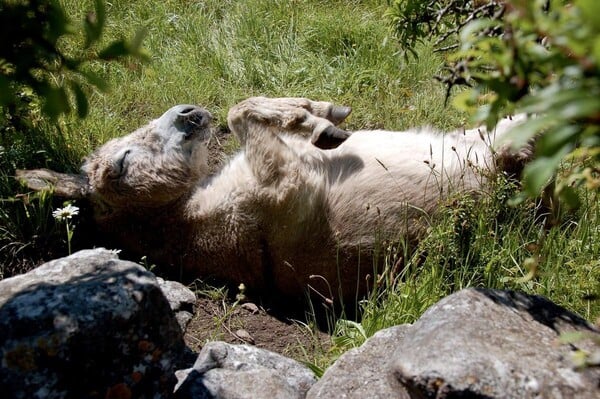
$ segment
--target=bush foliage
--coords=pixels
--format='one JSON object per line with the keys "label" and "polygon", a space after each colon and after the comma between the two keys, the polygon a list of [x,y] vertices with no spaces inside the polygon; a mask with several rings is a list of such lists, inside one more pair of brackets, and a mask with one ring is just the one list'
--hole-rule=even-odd
{"label": "bush foliage", "polygon": [[36,166],[69,168],[70,164],[78,163],[77,148],[66,135],[65,118],[59,118],[75,110],[74,119],[88,116],[90,98],[94,92],[107,92],[108,86],[106,78],[93,70],[92,65],[97,69],[110,61],[120,61],[128,57],[144,60],[146,56],[141,47],[142,29],[130,40],[122,38],[102,39],[107,20],[104,0],[95,0],[93,11],[88,11],[80,24],[75,24],[68,14],[68,5],[56,0],[0,0],[0,103],[0,279],[25,271],[33,267],[41,255],[51,257],[62,255],[57,242],[61,241],[52,220],[51,214],[52,206],[59,204],[48,193],[18,194],[18,184],[13,177],[15,169]]}
{"label": "bush foliage", "polygon": [[88,112],[88,100],[84,87],[90,85],[102,91],[107,90],[107,84],[101,77],[85,68],[87,64],[96,61],[109,61],[132,55],[140,57],[146,57],[140,48],[144,32],[140,32],[131,40],[122,39],[113,41],[101,49],[96,49],[104,30],[106,13],[103,0],[96,0],[94,11],[88,13],[83,23],[83,44],[79,55],[67,54],[61,49],[60,41],[66,36],[78,33],[58,0],[1,0],[0,5],[0,35],[3,39],[0,43],[0,107],[7,108],[11,114],[15,114],[15,108],[23,105],[22,97],[32,94],[43,100],[42,110],[44,114],[54,119],[59,115],[70,112],[73,108],[71,98],[75,100],[75,107],[79,116],[84,117]]}
{"label": "bush foliage", "polygon": [[[600,146],[600,3],[595,0],[580,0],[572,1],[550,0],[463,1],[449,0],[439,2],[395,0],[391,9],[392,21],[398,31],[408,28],[410,32],[397,35],[402,46],[412,46],[416,40],[434,39],[446,43],[438,49],[452,49],[447,55],[447,75],[440,77],[450,88],[457,85],[471,86],[454,97],[454,105],[471,112],[475,120],[493,126],[499,118],[509,114],[523,112],[536,115],[514,132],[513,137],[516,145],[537,137],[537,159],[526,167],[523,178],[523,186],[526,194],[536,196],[552,178],[562,161],[566,159],[580,161],[569,163],[565,179],[558,180],[556,191],[568,206],[578,206],[577,186],[584,184],[591,188],[600,188],[600,181],[597,176]],[[449,30],[438,28],[449,21],[462,28],[456,37],[448,35]]]}

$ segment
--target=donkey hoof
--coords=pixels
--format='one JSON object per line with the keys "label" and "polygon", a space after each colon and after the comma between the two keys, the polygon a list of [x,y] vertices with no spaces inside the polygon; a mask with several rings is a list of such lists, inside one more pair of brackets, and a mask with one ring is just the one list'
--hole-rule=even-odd
{"label": "donkey hoof", "polygon": [[328,121],[329,120],[336,125],[337,125],[344,121],[350,114],[352,110],[352,108],[351,107],[343,106],[333,106],[329,112],[329,114],[327,117]]}
{"label": "donkey hoof", "polygon": [[351,133],[339,128],[335,126],[330,126],[323,130],[313,143],[317,147],[323,149],[332,149],[337,147],[343,143],[351,134]]}

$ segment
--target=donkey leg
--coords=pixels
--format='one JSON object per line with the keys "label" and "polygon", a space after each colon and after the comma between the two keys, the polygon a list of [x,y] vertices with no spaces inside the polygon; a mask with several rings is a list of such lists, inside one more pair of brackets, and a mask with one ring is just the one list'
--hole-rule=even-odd
{"label": "donkey leg", "polygon": [[315,101],[303,98],[276,98],[252,97],[237,104],[229,111],[228,118],[229,127],[238,137],[240,141],[245,142],[247,131],[250,123],[279,127],[283,132],[302,135],[309,135],[312,143],[322,148],[333,148],[349,137],[350,133],[336,127],[340,123],[350,114],[352,108],[335,105],[329,102]]}

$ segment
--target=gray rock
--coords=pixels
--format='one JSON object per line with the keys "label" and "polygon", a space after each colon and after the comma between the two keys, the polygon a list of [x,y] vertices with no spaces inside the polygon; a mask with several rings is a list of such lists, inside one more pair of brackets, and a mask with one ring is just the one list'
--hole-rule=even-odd
{"label": "gray rock", "polygon": [[341,356],[318,383],[310,370],[294,360],[251,346],[212,342],[203,348],[191,369],[173,372],[186,355],[181,329],[172,311],[190,313],[196,300],[194,294],[178,283],[159,281],[152,274],[136,264],[119,260],[112,251],[97,249],[85,251],[47,263],[29,273],[0,281],[0,390],[3,398],[90,398],[94,397],[155,398],[172,396],[174,386],[176,398],[311,398],[447,398],[466,397],[489,398],[600,398],[600,367],[574,370],[570,357],[579,349],[592,353],[598,349],[588,340],[565,345],[557,341],[561,333],[577,331],[599,336],[599,332],[583,319],[543,298],[505,291],[468,289],[445,298],[432,307],[413,325],[397,326],[378,332],[361,346]]}
{"label": "gray rock", "polygon": [[45,264],[26,274],[0,281],[0,390],[3,398],[60,398],[121,397],[152,398],[169,396],[175,383],[174,374],[177,360],[185,348],[180,328],[154,276],[137,264],[119,260],[113,252],[101,249],[83,251]]}
{"label": "gray rock", "polygon": [[389,361],[394,359],[390,356],[394,352],[406,332],[411,327],[408,325],[400,325],[377,332],[361,346],[345,353],[326,371],[322,377],[309,391],[307,395],[308,399],[340,398],[409,399],[408,393],[390,371]]}
{"label": "gray rock", "polygon": [[466,289],[443,299],[431,308],[406,332],[395,353],[391,371],[408,390],[412,397],[423,398],[479,397],[486,398],[600,398],[600,372],[599,368],[575,371],[569,358],[577,347],[591,350],[591,343],[580,342],[574,345],[560,345],[557,339],[561,333],[571,331],[584,331],[594,333],[592,327],[583,319],[543,298],[510,292],[478,289]]}
{"label": "gray rock", "polygon": [[193,316],[194,312],[194,308],[197,302],[196,294],[180,282],[165,280],[161,278],[157,277],[157,281],[178,321],[184,333]]}
{"label": "gray rock", "polygon": [[581,349],[590,353],[598,349],[588,340],[569,345],[560,345],[558,339],[563,332],[581,331],[590,334],[599,334],[585,320],[541,297],[497,290],[467,289],[445,298],[432,307],[412,326],[404,325],[394,327],[378,332],[361,346],[342,355],[307,393],[308,399],[339,398],[533,398],[600,398],[600,371],[598,367],[575,371],[570,359],[575,350]]}
{"label": "gray rock", "polygon": [[252,399],[256,398],[285,399],[304,398],[306,393],[316,380],[314,374],[307,368],[294,360],[290,359],[269,351],[246,345],[233,345],[218,341],[205,344],[198,357],[192,369],[177,371],[178,382],[175,393],[177,398],[187,398]]}

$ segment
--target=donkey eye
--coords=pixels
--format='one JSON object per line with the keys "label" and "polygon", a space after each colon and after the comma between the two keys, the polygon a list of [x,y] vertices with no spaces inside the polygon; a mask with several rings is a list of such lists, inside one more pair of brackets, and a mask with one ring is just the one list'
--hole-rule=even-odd
{"label": "donkey eye", "polygon": [[126,150],[123,154],[118,163],[118,169],[117,167],[118,176],[121,177],[126,172],[127,166],[127,158],[131,151],[132,150]]}

